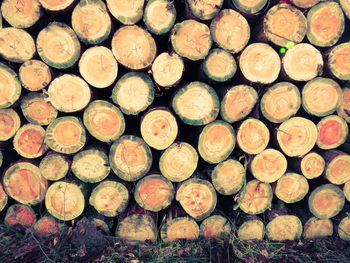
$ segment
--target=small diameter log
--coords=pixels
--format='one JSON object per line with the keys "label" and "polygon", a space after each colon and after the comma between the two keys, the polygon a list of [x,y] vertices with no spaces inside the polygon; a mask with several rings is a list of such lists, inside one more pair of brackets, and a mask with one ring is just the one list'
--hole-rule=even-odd
{"label": "small diameter log", "polygon": [[52,12],[62,12],[70,8],[76,1],[74,0],[59,0],[61,1],[53,0],[39,0],[40,3],[43,7],[45,9]]}
{"label": "small diameter log", "polygon": [[260,103],[260,108],[262,113],[265,118],[271,122],[276,123],[281,123],[287,120],[292,116],[296,114],[299,109],[301,105],[301,96],[298,87],[291,83],[287,82],[279,82],[270,87],[267,91],[262,97]]}
{"label": "small diameter log", "polygon": [[336,115],[329,115],[329,116],[322,118],[317,125],[318,133],[318,137],[316,143],[319,148],[324,149],[332,149],[336,148],[341,145],[347,140],[348,136],[348,126],[344,119]]}
{"label": "small diameter log", "polygon": [[[113,37],[111,45],[113,54],[119,63],[128,68],[134,70],[141,70],[149,67],[152,63],[157,53],[157,49],[155,41],[151,35],[148,31],[140,27],[135,25],[136,26],[124,26],[118,29],[115,33]],[[120,0],[124,2],[126,0]]]}
{"label": "small diameter log", "polygon": [[58,111],[65,112],[69,113],[79,111],[83,109],[87,106],[90,101],[91,97],[91,92],[89,87],[87,83],[81,78],[75,75],[71,74],[64,74],[57,78],[52,81],[48,89],[49,100],[52,104]]}
{"label": "small diameter log", "polygon": [[318,177],[322,175],[325,169],[325,161],[323,157],[317,153],[313,152],[310,152],[303,157],[297,161],[297,166],[296,170],[301,173],[308,179],[313,179]]}
{"label": "small diameter log", "polygon": [[150,215],[144,214],[133,214],[126,217],[119,221],[115,232],[115,236],[131,244],[135,244],[146,241],[155,242],[157,239],[157,228],[153,219]]}
{"label": "small diameter log", "polygon": [[284,73],[292,80],[297,81],[308,81],[318,76],[322,75],[323,71],[323,58],[321,52],[313,46],[307,43],[301,43],[296,45],[292,48],[288,49],[282,61],[283,69]]}
{"label": "small diameter log", "polygon": [[236,85],[238,86],[233,86],[229,89],[228,89],[221,102],[221,107],[220,114],[222,119],[230,123],[236,122],[241,120],[245,118],[251,112],[255,105],[258,99],[258,94],[255,89],[250,86],[244,85]]}
{"label": "small diameter log", "polygon": [[30,91],[38,91],[46,87],[51,81],[52,75],[49,67],[43,62],[39,60],[32,59],[27,61],[23,63],[19,69],[19,78],[23,87],[24,88]]}
{"label": "small diameter log", "polygon": [[0,77],[2,80],[3,85],[0,86],[0,109],[7,108],[14,104],[19,98],[21,94],[21,85],[18,79],[18,77],[16,73],[10,68],[4,64],[0,62]]}
{"label": "small diameter log", "polygon": [[302,91],[302,105],[306,112],[315,116],[319,117],[323,117],[331,114],[335,112],[340,105],[341,101],[342,90],[338,83],[331,79],[318,77],[306,83]]}
{"label": "small diameter log", "polygon": [[228,0],[231,1],[233,4],[241,13],[249,15],[255,15],[259,13],[265,7],[266,7],[268,0],[257,0],[253,1],[249,0]]}
{"label": "small diameter log", "polygon": [[345,87],[342,91],[342,95],[340,100],[340,104],[338,108],[337,109],[337,115],[338,115],[343,118],[346,122],[350,123],[350,87]]}
{"label": "small diameter log", "polygon": [[20,231],[27,229],[31,227],[35,224],[36,220],[36,215],[34,211],[31,207],[24,205],[20,204],[16,204],[11,206],[7,209],[7,211],[4,220],[5,225],[8,227],[12,227]]}
{"label": "small diameter log", "polygon": [[350,19],[350,2],[346,0],[340,0],[339,2],[342,9],[347,17]]}
{"label": "small diameter log", "polygon": [[247,220],[242,224],[240,226],[237,231],[238,236],[240,240],[246,241],[251,240],[263,240],[263,239],[265,235],[265,226],[263,222],[259,219],[258,218],[254,218],[254,219]]}
{"label": "small diameter log", "polygon": [[179,240],[184,239],[189,240],[193,240],[198,239],[200,231],[199,228],[198,224],[192,218],[188,217],[178,217],[173,219],[167,220],[167,222],[161,227],[160,234],[162,241],[167,242]]}
{"label": "small diameter log", "polygon": [[174,52],[170,53],[165,52],[158,55],[155,59],[152,65],[151,70],[154,80],[156,84],[162,87],[169,88],[174,86],[179,83],[182,77],[184,70],[184,63],[182,58]]}
{"label": "small diameter log", "polygon": [[64,155],[53,152],[49,152],[40,162],[39,167],[41,175],[48,180],[52,181],[56,181],[61,179],[65,177],[67,174],[70,168],[70,160],[65,156]]}
{"label": "small diameter log", "polygon": [[289,4],[285,3],[281,3],[276,5],[269,9],[264,18],[263,25],[263,32],[266,38],[273,43],[279,46],[287,47],[289,42],[296,43],[300,43],[304,38],[307,32],[307,21],[305,17],[301,11],[293,6]]}
{"label": "small diameter log", "polygon": [[13,144],[14,148],[19,155],[25,158],[32,159],[42,156],[48,149],[47,145],[44,142],[45,134],[45,130],[41,126],[33,124],[25,124],[17,131],[15,136],[13,140]]}
{"label": "small diameter log", "polygon": [[114,141],[110,149],[109,155],[109,159],[110,165],[113,171],[117,176],[123,180],[131,182],[132,181],[136,181],[146,175],[150,169],[152,164],[152,153],[148,145],[140,138],[136,136],[130,135],[125,135]]}
{"label": "small diameter log", "polygon": [[268,129],[264,123],[257,119],[250,118],[242,122],[237,133],[237,142],[240,148],[245,152],[249,154],[257,154],[263,151],[267,146],[270,139],[270,134]]}
{"label": "small diameter log", "polygon": [[37,37],[36,42],[38,54],[45,63],[50,66],[59,69],[64,69],[72,67],[78,60],[80,56],[81,48],[80,43],[74,31],[70,27],[63,23],[55,22],[51,22],[47,27],[40,31]]}
{"label": "small diameter log", "polygon": [[159,161],[159,168],[163,176],[173,182],[180,182],[185,180],[189,178],[193,174],[197,167],[198,161],[198,155],[196,149],[189,144],[184,142],[177,142],[168,147],[162,154]]}
{"label": "small diameter log", "polygon": [[201,70],[203,71],[206,77],[210,80],[218,82],[224,82],[230,80],[235,74],[237,70],[237,65],[235,60],[233,56],[228,52],[222,49],[216,48],[212,49],[204,60],[201,66]]}
{"label": "small diameter log", "polygon": [[320,2],[320,0],[291,0],[292,3],[297,7],[304,9],[312,7]]}
{"label": "small diameter log", "polygon": [[32,59],[36,51],[35,43],[31,35],[30,35],[24,30],[12,27],[7,27],[0,30],[0,37],[3,41],[0,42],[0,55],[5,59],[9,61],[9,62],[22,63],[28,60]]}
{"label": "small diameter log", "polygon": [[303,238],[306,239],[313,239],[329,237],[333,235],[333,224],[331,220],[329,219],[320,219],[316,217],[312,217],[305,223],[304,227]]}
{"label": "small diameter log", "polygon": [[2,185],[1,183],[0,186],[0,212],[4,210],[4,209],[7,204],[8,200],[8,196],[4,190],[3,186]]}
{"label": "small diameter log", "polygon": [[234,54],[240,52],[247,44],[249,40],[250,36],[250,28],[248,23],[246,19],[242,15],[235,11],[231,9],[225,9],[218,13],[212,21],[210,25],[210,31],[212,35],[213,41],[221,48],[229,52]]}
{"label": "small diameter log", "polygon": [[178,134],[178,126],[175,118],[171,111],[163,107],[151,109],[143,115],[141,120],[140,129],[142,137],[149,146],[157,150],[163,150],[169,147],[175,140]]}
{"label": "small diameter log", "polygon": [[118,215],[123,212],[126,208],[129,202],[129,193],[127,188],[121,183],[115,181],[109,180],[105,180],[94,187],[90,196],[89,201],[90,205],[94,207],[98,213],[108,217],[114,217]]}
{"label": "small diameter log", "polygon": [[101,46],[95,46],[86,50],[82,55],[79,61],[79,71],[84,80],[94,87],[97,88],[104,88],[108,87],[113,84],[117,77],[118,71],[118,65],[116,59],[115,59],[111,50],[105,47]]}
{"label": "small diameter log", "polygon": [[309,152],[314,146],[316,142],[317,138],[317,129],[315,124],[311,121],[305,118],[299,117],[294,117],[285,121],[281,124],[277,130],[277,140],[280,147],[284,153],[288,156],[293,157],[302,156]]}
{"label": "small diameter log", "polygon": [[101,181],[105,179],[109,175],[111,168],[109,165],[108,156],[104,151],[97,148],[92,148],[90,149],[84,150],[74,155],[71,167],[72,171],[77,178],[84,182],[91,183],[96,183]]}
{"label": "small diameter log", "polygon": [[125,127],[125,120],[123,115],[119,109],[111,103],[103,100],[96,100],[91,102],[84,112],[83,119],[84,125],[91,135],[100,141],[105,142],[109,142],[113,141],[117,139],[124,133]]}
{"label": "small diameter log", "polygon": [[333,184],[340,185],[345,183],[350,180],[350,155],[337,150],[329,150],[324,153],[323,157],[325,158],[326,162],[325,178],[330,182]]}
{"label": "small diameter log", "polygon": [[148,30],[154,34],[158,35],[162,35],[168,33],[174,25],[176,19],[177,13],[173,2],[166,0],[149,0],[147,3],[144,11],[143,20]]}
{"label": "small diameter log", "polygon": [[45,205],[48,212],[53,216],[58,219],[65,221],[69,221],[74,219],[78,217],[83,213],[85,206],[85,199],[84,195],[86,194],[84,187],[80,182],[70,181],[59,181],[51,184],[47,191],[45,199]]}
{"label": "small diameter log", "polygon": [[217,202],[217,195],[215,189],[209,181],[196,178],[192,178],[185,181],[181,183],[177,191],[176,196],[176,200],[180,202],[181,205],[186,212],[197,221],[202,220],[210,216],[210,215],[214,210],[216,206]]}
{"label": "small diameter log", "polygon": [[[337,2],[322,2],[312,7],[309,11],[307,15],[308,27],[307,33],[307,37],[311,44],[322,47],[328,47],[332,46],[338,42],[344,31],[345,25],[344,17],[343,12],[341,8]],[[327,17],[327,19],[324,18]]]}
{"label": "small diameter log", "polygon": [[241,163],[235,160],[231,159],[227,159],[226,161],[222,162],[215,166],[211,173],[211,180],[217,192],[223,195],[231,195],[237,193],[242,188],[245,178],[246,173],[245,169]]}
{"label": "small diameter log", "polygon": [[346,182],[343,187],[343,193],[346,199],[346,200],[350,202],[350,180]]}
{"label": "small diameter log", "polygon": [[192,17],[193,15],[196,19],[205,20],[209,20],[213,19],[223,6],[224,0],[210,0],[204,1],[190,0],[186,0],[186,8],[189,8],[189,12],[190,10]]}
{"label": "small diameter log", "polygon": [[48,181],[41,175],[39,167],[30,163],[27,161],[19,161],[15,163],[10,165],[5,171],[2,178],[2,183],[5,191],[10,197],[23,204],[28,205],[35,205],[40,203],[44,200],[46,192],[48,188]]}
{"label": "small diameter log", "polygon": [[179,89],[173,98],[172,103],[172,107],[181,120],[185,123],[189,125],[194,125],[196,126],[208,124],[216,119],[219,113],[219,109],[220,105],[219,99],[214,89],[208,85],[202,82],[195,81],[190,83]]}
{"label": "small diameter log", "polygon": [[212,215],[201,222],[200,227],[200,236],[202,236],[207,239],[220,239],[230,234],[232,229],[231,223],[223,216],[219,215]]}
{"label": "small diameter log", "polygon": [[338,226],[338,234],[339,238],[345,241],[350,241],[350,216],[345,216],[340,222]]}
{"label": "small diameter log", "polygon": [[320,186],[313,190],[313,191],[309,197],[308,201],[309,207],[310,212],[315,216],[321,219],[327,219],[331,218],[335,216],[342,210],[344,206],[345,200],[344,194],[340,188],[332,184],[326,184],[321,186]]}
{"label": "small diameter log", "polygon": [[28,28],[35,24],[40,18],[42,14],[42,9],[40,4],[38,0],[25,1],[9,0],[4,0],[1,5],[1,12],[4,19],[12,26],[18,28]]}
{"label": "small diameter log", "polygon": [[50,237],[60,235],[63,230],[64,230],[66,226],[63,222],[59,221],[55,218],[49,215],[40,218],[33,226],[36,235],[40,237]]}
{"label": "small diameter log", "polygon": [[13,137],[15,135],[21,124],[20,118],[16,111],[12,110],[14,109],[8,108],[10,109],[0,109],[0,142],[2,141],[6,141]]}
{"label": "small diameter log", "polygon": [[257,180],[250,180],[247,184],[244,192],[240,194],[239,198],[241,203],[239,208],[244,212],[248,214],[260,214],[264,212],[271,207],[271,202],[273,197],[273,193],[270,184],[264,183]]}
{"label": "small diameter log", "polygon": [[106,7],[105,3],[101,0],[81,0],[75,7],[72,13],[71,18],[71,23],[73,28],[77,35],[83,43],[90,44],[98,44],[106,40],[111,32],[111,20]]}
{"label": "small diameter log", "polygon": [[272,47],[267,44],[263,43],[255,43],[251,44],[244,49],[239,59],[239,66],[244,76],[247,80],[255,83],[268,84],[274,82],[277,78],[280,72],[281,68],[281,63],[280,58],[278,54]]}
{"label": "small diameter log", "polygon": [[283,176],[287,169],[287,160],[283,154],[279,151],[271,148],[269,148],[254,156],[254,157],[249,167],[251,172],[255,178],[262,182],[269,183],[273,183],[279,179]]}
{"label": "small diameter log", "polygon": [[86,132],[84,127],[80,119],[76,117],[67,116],[65,117],[61,117],[56,119],[50,123],[46,130],[45,139],[44,143],[50,148],[55,151],[59,153],[68,154],[73,154],[77,152],[82,149],[86,142]]}
{"label": "small diameter log", "polygon": [[202,23],[198,22],[194,20],[186,20],[182,22],[175,24],[171,32],[170,37],[173,49],[179,55],[190,60],[195,61],[202,59],[206,57],[212,45],[212,41],[210,33],[208,26]]}
{"label": "small diameter log", "polygon": [[218,163],[225,160],[231,154],[235,147],[236,141],[236,137],[235,132],[233,128],[229,123],[219,120],[217,120],[206,125],[201,132],[198,139],[198,151],[200,155],[206,162],[211,163]]}
{"label": "small diameter log", "polygon": [[112,99],[114,103],[118,105],[123,113],[129,115],[136,115],[146,109],[152,103],[154,99],[154,95],[155,91],[153,82],[149,76],[144,73],[134,72],[128,72],[119,79],[116,84],[112,91]]}
{"label": "small diameter log", "polygon": [[332,74],[337,78],[341,80],[350,80],[350,69],[349,62],[348,62],[350,58],[350,42],[346,42],[348,43],[343,43],[333,47],[329,55],[328,54],[328,59],[327,64]]}
{"label": "small diameter log", "polygon": [[309,186],[308,181],[304,176],[296,173],[287,173],[281,177],[277,182],[277,185],[275,189],[275,195],[281,200],[286,203],[294,203],[298,202],[304,198],[307,194],[309,190]]}
{"label": "small diameter log", "polygon": [[49,124],[56,118],[58,114],[57,110],[53,107],[51,103],[43,93],[35,92],[30,92],[22,98],[21,103],[21,109],[23,114],[27,121],[31,123],[36,125],[40,125],[44,126]]}
{"label": "small diameter log", "polygon": [[109,12],[120,22],[125,25],[132,25],[137,23],[142,18],[143,14],[144,0],[132,0],[128,1],[122,0],[107,0],[107,4]]}
{"label": "small diameter log", "polygon": [[134,192],[134,196],[137,203],[143,208],[150,211],[157,212],[168,207],[173,201],[175,192],[172,183],[166,178],[161,175],[157,174],[152,174],[143,178],[136,184]]}
{"label": "small diameter log", "polygon": [[301,238],[302,232],[302,228],[303,230],[302,224],[299,218],[293,215],[280,215],[282,216],[278,216],[271,221],[266,225],[266,233],[269,240],[276,241],[297,240]]}

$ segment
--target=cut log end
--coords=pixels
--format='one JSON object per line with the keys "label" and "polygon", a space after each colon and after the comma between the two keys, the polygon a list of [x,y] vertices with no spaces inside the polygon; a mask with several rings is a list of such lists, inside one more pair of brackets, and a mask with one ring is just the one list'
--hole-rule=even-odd
{"label": "cut log end", "polygon": [[304,156],[301,161],[300,166],[302,174],[308,179],[313,179],[318,177],[322,175],[324,171],[325,167],[325,162],[324,158],[320,155],[314,152],[311,152]]}
{"label": "cut log end", "polygon": [[202,236],[207,239],[220,239],[230,234],[232,229],[231,224],[226,218],[220,215],[214,215],[209,217],[204,220],[203,221],[200,226],[200,236]]}
{"label": "cut log end", "polygon": [[309,190],[309,185],[307,179],[303,176],[299,174],[295,173],[287,173],[284,175],[278,180],[277,185],[275,190],[275,194],[278,198],[286,203],[294,203],[298,202],[304,198],[307,194]]}
{"label": "cut log end", "polygon": [[268,239],[275,241],[297,240],[301,238],[302,232],[302,224],[299,218],[295,216],[291,215],[283,215],[277,217],[267,224],[266,228],[266,232]]}
{"label": "cut log end", "polygon": [[166,0],[149,0],[145,8],[144,13],[143,20],[148,30],[153,33],[157,35],[161,35],[165,34],[169,32],[173,26],[175,22],[177,14],[175,7],[173,3]]}
{"label": "cut log end", "polygon": [[245,222],[239,227],[239,228],[237,233],[239,238],[240,239],[245,241],[248,240],[261,240],[264,238],[265,234],[265,227],[263,222],[259,220],[249,220]]}
{"label": "cut log end", "polygon": [[18,79],[18,77],[16,73],[9,67],[2,63],[0,63],[0,76],[2,83],[2,85],[0,85],[0,109],[5,108],[7,108],[14,104],[19,98],[21,94],[21,85]]}
{"label": "cut log end", "polygon": [[69,161],[67,157],[61,154],[60,154],[52,152],[46,155],[41,161],[39,166],[40,172],[45,179],[52,181],[56,181],[61,179],[65,177],[70,169],[70,165]]}
{"label": "cut log end", "polygon": [[51,73],[50,69],[46,64],[39,60],[32,59],[27,61],[22,64],[19,70],[19,77],[23,87],[28,90],[31,91],[38,91],[46,87],[51,81],[52,76]]}
{"label": "cut log end", "polygon": [[193,240],[198,238],[199,236],[199,229],[198,225],[193,219],[186,217],[180,217],[170,220],[163,225],[161,229],[161,239],[164,241],[174,241],[184,239],[189,240]]}
{"label": "cut log end", "polygon": [[333,235],[333,224],[331,220],[329,219],[320,219],[315,217],[311,217],[305,224],[304,227],[303,238],[306,239],[313,239],[329,237]]}
{"label": "cut log end", "polygon": [[115,18],[120,22],[125,25],[131,25],[135,24],[142,18],[143,14],[143,12],[144,0],[131,0],[127,1],[123,0],[107,0],[107,3],[108,9]]}
{"label": "cut log end", "polygon": [[16,133],[20,127],[21,123],[20,118],[17,112],[10,108],[11,109],[0,109],[0,141],[6,141],[13,137]]}

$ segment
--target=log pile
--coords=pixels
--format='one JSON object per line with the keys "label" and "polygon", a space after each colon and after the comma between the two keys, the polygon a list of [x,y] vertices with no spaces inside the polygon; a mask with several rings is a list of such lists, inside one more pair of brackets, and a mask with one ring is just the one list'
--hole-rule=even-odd
{"label": "log pile", "polygon": [[19,229],[33,228],[38,236],[55,235],[74,221],[86,217],[103,230],[130,242],[206,238],[219,238],[234,231],[243,240],[266,238],[279,241],[306,238],[317,238],[335,235],[350,241],[350,218],[348,214],[350,195],[350,138],[348,134],[350,119],[350,1],[205,0],[127,0],[5,0],[1,3],[0,32],[0,169],[2,178],[0,188],[0,213],[6,225]]}

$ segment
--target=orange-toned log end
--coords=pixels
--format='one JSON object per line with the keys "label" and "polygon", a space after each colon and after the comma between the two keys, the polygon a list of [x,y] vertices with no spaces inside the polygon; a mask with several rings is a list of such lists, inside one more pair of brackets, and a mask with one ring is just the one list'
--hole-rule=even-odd
{"label": "orange-toned log end", "polygon": [[60,227],[56,221],[52,218],[48,217],[38,221],[35,227],[36,233],[40,236],[49,236],[58,234],[60,231]]}
{"label": "orange-toned log end", "polygon": [[68,122],[62,122],[57,125],[54,130],[53,135],[54,139],[56,140],[58,144],[66,146],[70,146],[74,145],[78,143],[80,138],[80,126],[79,128],[75,123],[71,122],[66,121]]}
{"label": "orange-toned log end", "polygon": [[241,149],[247,153],[252,154],[257,154],[263,151],[266,147],[269,141],[270,137],[269,131],[264,123],[256,119],[248,119],[243,122],[239,129],[237,136],[239,145]]}
{"label": "orange-toned log end", "polygon": [[20,126],[20,119],[18,114],[12,109],[0,109],[0,141],[5,141],[9,139],[16,133]]}
{"label": "orange-toned log end", "polygon": [[203,231],[203,236],[208,239],[211,238],[220,238],[221,236],[225,231],[222,224],[219,222],[209,222],[211,223],[207,224]]}
{"label": "orange-toned log end", "polygon": [[328,63],[329,63],[332,73],[338,78],[344,80],[350,80],[350,47],[348,43],[345,43],[335,47],[331,52],[328,59],[329,59]]}
{"label": "orange-toned log end", "polygon": [[114,135],[119,131],[120,127],[120,119],[118,115],[115,111],[105,108],[100,108],[102,109],[98,109],[92,110],[92,111],[89,115],[89,121],[92,128],[99,134],[103,136],[107,136],[109,137]]}
{"label": "orange-toned log end", "polygon": [[315,153],[310,153],[303,158],[301,162],[301,170],[303,174],[306,178],[311,179],[315,178],[321,175],[323,172],[325,168],[325,160],[319,155]]}
{"label": "orange-toned log end", "polygon": [[24,157],[29,158],[33,158],[40,157],[48,149],[44,143],[45,130],[41,126],[37,125],[28,124],[21,127],[15,136],[14,141],[14,147],[19,154]]}
{"label": "orange-toned log end", "polygon": [[152,208],[155,208],[163,205],[169,198],[171,189],[169,187],[165,181],[160,179],[153,178],[150,179],[146,180],[140,185],[138,189],[138,193],[141,199],[145,206]]}
{"label": "orange-toned log end", "polygon": [[331,183],[339,185],[344,183],[350,180],[350,156],[348,155],[341,155],[341,156],[334,159],[333,160],[328,166],[326,172],[326,177]]}
{"label": "orange-toned log end", "polygon": [[347,124],[340,117],[336,116],[329,116],[322,120],[321,120],[317,126],[318,130],[318,135],[317,144],[320,148],[324,149],[328,149],[335,148],[344,142],[347,136]]}
{"label": "orange-toned log end", "polygon": [[199,234],[199,230],[198,225],[192,220],[187,219],[189,218],[178,218],[168,223],[170,224],[166,230],[165,236],[163,233],[163,239],[165,239],[168,241],[173,241],[177,240],[184,239],[190,240],[198,238]]}
{"label": "orange-toned log end", "polygon": [[14,205],[10,207],[9,207],[6,214],[5,219],[5,224],[6,224],[11,227],[18,227],[18,226],[26,228],[32,227],[35,223],[36,219],[35,215],[33,211],[30,207],[22,205]]}
{"label": "orange-toned log end", "polygon": [[338,234],[341,239],[345,241],[350,241],[350,217],[348,216],[346,216],[340,221],[338,229]]}
{"label": "orange-toned log end", "polygon": [[51,103],[43,98],[35,98],[28,101],[30,102],[25,105],[25,110],[29,118],[37,122],[38,123],[44,123],[46,124],[52,120],[57,114],[57,113]]}
{"label": "orange-toned log end", "polygon": [[31,91],[37,91],[42,89],[48,85],[51,80],[51,73],[49,67],[44,63],[38,60],[30,60],[22,64],[22,65],[19,70],[19,77],[23,85],[23,87]]}
{"label": "orange-toned log end", "polygon": [[333,232],[333,225],[331,220],[327,219],[321,219],[313,217],[309,219],[306,223],[304,227],[303,237],[306,239],[323,238],[323,237],[332,236]]}
{"label": "orange-toned log end", "polygon": [[296,6],[302,8],[309,8],[315,5],[321,1],[319,0],[292,0],[292,3]]}
{"label": "orange-toned log end", "polygon": [[268,209],[271,205],[272,196],[272,190],[270,185],[265,183],[259,182],[258,180],[255,180],[251,181],[247,184],[243,200],[242,201],[240,207],[245,213],[252,214],[257,214],[262,213]]}

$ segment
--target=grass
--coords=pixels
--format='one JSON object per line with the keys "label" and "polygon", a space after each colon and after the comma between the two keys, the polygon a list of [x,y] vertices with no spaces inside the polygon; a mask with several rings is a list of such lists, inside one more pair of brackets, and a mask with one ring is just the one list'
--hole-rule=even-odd
{"label": "grass", "polygon": [[324,239],[281,242],[261,241],[241,241],[234,233],[224,236],[219,240],[206,240],[202,238],[194,241],[182,240],[174,242],[146,243],[141,243],[137,245],[131,245],[126,242],[102,233],[86,219],[83,219],[74,226],[67,229],[58,236],[53,236],[49,238],[40,238],[35,236],[32,228],[23,232],[8,228],[1,222],[0,227],[0,262],[5,263],[42,263],[70,262],[99,263],[125,262],[136,263],[146,262],[153,263],[166,263],[170,262],[183,263],[196,263],[203,262],[222,263],[226,262],[243,263],[291,263],[337,262],[341,263],[350,262],[350,249],[349,242],[345,242],[335,237]]}

